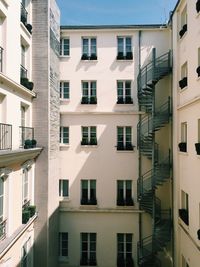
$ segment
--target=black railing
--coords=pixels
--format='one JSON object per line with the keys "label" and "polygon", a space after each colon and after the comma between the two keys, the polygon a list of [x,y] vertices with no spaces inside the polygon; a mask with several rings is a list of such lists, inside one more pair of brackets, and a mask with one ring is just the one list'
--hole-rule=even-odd
{"label": "black railing", "polygon": [[21,81],[23,78],[27,78],[27,76],[28,70],[22,65],[20,67],[20,75]]}
{"label": "black railing", "polygon": [[6,220],[2,220],[4,221],[0,222],[0,240],[4,239],[6,235]]}
{"label": "black railing", "polygon": [[5,150],[12,149],[12,125],[8,124],[6,124],[0,123],[0,150]]}
{"label": "black railing", "polygon": [[3,70],[3,49],[4,48],[0,47],[0,72],[4,71]]}
{"label": "black railing", "polygon": [[19,126],[20,132],[20,147],[24,147],[25,145],[25,141],[28,140],[34,140],[34,128],[30,127]]}
{"label": "black railing", "polygon": [[25,26],[27,22],[28,13],[26,9],[22,3],[21,4],[21,21]]}

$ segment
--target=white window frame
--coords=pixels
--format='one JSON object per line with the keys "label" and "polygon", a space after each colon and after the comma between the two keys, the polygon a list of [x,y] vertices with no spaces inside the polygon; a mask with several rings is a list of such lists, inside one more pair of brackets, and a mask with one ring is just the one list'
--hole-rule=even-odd
{"label": "white window frame", "polygon": [[[132,54],[132,36],[118,36],[117,39],[117,53],[123,52],[123,56],[126,56],[128,52],[131,52]],[[124,51],[120,51],[119,46],[120,48],[119,43],[119,39],[122,39],[123,41],[123,48],[122,50]],[[127,39],[130,39],[131,43],[130,44],[130,51],[126,51],[128,50],[127,47]]]}
{"label": "white window frame", "polygon": [[[82,126],[82,142],[86,137],[83,136],[86,135],[86,131],[85,131],[87,128],[87,143],[90,144],[90,143],[93,138],[97,140],[97,127],[95,126]],[[96,136],[91,136],[94,135]]]}
{"label": "white window frame", "polygon": [[[119,98],[123,98],[124,100],[127,96],[128,97],[132,98],[132,93],[131,95],[132,91],[131,93],[132,89],[132,84],[131,80],[117,80],[117,97]],[[121,89],[123,91],[122,94],[123,95],[119,95],[118,91]],[[119,83],[122,83],[123,87],[122,85],[122,88],[119,88]],[[129,88],[125,85],[128,83],[130,83],[130,88]],[[130,94],[126,94],[126,93],[129,89],[130,90]]]}
{"label": "white window frame", "polygon": [[[63,145],[69,145],[69,126],[60,126],[60,144]],[[64,129],[68,129],[66,133],[66,134],[68,136],[64,137]],[[66,142],[64,142],[64,140],[66,137]]]}
{"label": "white window frame", "polygon": [[[59,232],[59,260],[62,261],[66,261],[68,259],[69,255],[69,236],[68,232]],[[62,250],[65,249],[67,253],[66,254],[68,255],[63,255]],[[64,235],[67,235],[67,238],[65,239],[64,240]],[[66,244],[66,245],[64,248],[63,243],[64,241]]]}
{"label": "white window frame", "polygon": [[[60,40],[60,56],[63,57],[69,57],[70,55],[70,38],[68,37],[62,37]],[[68,41],[68,45],[67,43],[66,45],[68,48],[66,50],[67,52],[65,53],[65,49],[64,45],[65,46],[64,42],[65,42],[66,39]]]}
{"label": "white window frame", "polygon": [[181,122],[181,142],[183,142],[187,143],[187,122]]}
{"label": "white window frame", "polygon": [[[83,179],[81,181],[81,199],[83,199],[83,189],[86,189],[87,191],[87,199],[89,202],[92,198],[91,197],[91,190],[94,189],[95,191],[95,198],[96,200],[97,187],[96,183],[97,185],[97,183],[95,179],[89,179],[91,180]],[[85,183],[87,185],[86,188],[83,188],[83,183]],[[94,188],[92,185],[93,182]]]}
{"label": "white window frame", "polygon": [[[60,99],[63,100],[69,100],[70,98],[70,82],[68,81],[60,81]],[[67,96],[68,97],[65,97],[65,93]],[[66,89],[66,92],[65,91]]]}
{"label": "white window frame", "polygon": [[[92,81],[82,81],[82,97],[86,97],[90,98],[91,97],[96,97],[97,83],[95,80],[90,80]],[[84,84],[87,84],[87,88],[84,88]],[[96,87],[92,87],[92,84],[96,85],[94,86]],[[84,92],[87,91],[87,94]]]}
{"label": "white window frame", "polygon": [[[97,55],[97,37],[92,36],[90,37],[82,37],[82,55],[84,54],[88,56],[89,57],[94,54],[96,57]],[[95,47],[95,53],[92,53],[92,41],[90,40],[95,39],[96,42]],[[87,48],[87,53],[84,52],[84,40],[87,40],[88,41]]]}
{"label": "white window frame", "polygon": [[[132,253],[133,245],[133,234],[131,233],[117,233],[117,251],[117,255],[121,254],[124,256],[121,258],[125,259],[129,258],[125,256],[127,256],[127,254],[130,254],[130,258],[132,258],[133,252]],[[127,251],[127,246],[126,246],[128,243],[131,244],[131,252]],[[119,241],[119,235],[121,235],[123,240],[121,241]],[[130,242],[126,239],[131,236],[131,240]],[[119,247],[123,247],[123,250],[122,251],[118,249]],[[118,245],[121,244],[122,242],[123,246]]]}
{"label": "white window frame", "polygon": [[188,69],[187,62],[185,62],[181,67],[181,79],[185,78],[183,77],[188,77]]}
{"label": "white window frame", "polygon": [[25,167],[22,171],[22,206],[23,206],[29,202],[30,200],[30,187],[29,189],[30,185],[29,170],[26,168]]}
{"label": "white window frame", "polygon": [[133,200],[133,185],[132,180],[129,179],[125,180],[117,180],[117,196],[118,194],[118,190],[120,189],[119,186],[120,181],[122,184],[123,194],[123,198],[124,200],[127,199],[127,190],[129,189],[128,187],[128,183],[130,183],[131,197]]}
{"label": "white window frame", "polygon": [[[59,179],[59,197],[62,198],[69,198],[69,180],[67,179]],[[67,189],[67,195],[64,195],[64,183],[66,183]]]}
{"label": "white window frame", "polygon": [[[97,253],[96,249],[97,243],[97,234],[95,233],[88,233],[82,232],[81,235],[81,259],[82,257],[82,253],[87,253],[87,262],[90,258],[91,253],[93,253],[95,256],[95,262],[97,259]],[[83,250],[83,243],[87,243],[87,250]],[[83,235],[87,235],[86,241],[83,241]],[[91,238],[93,234],[95,237],[95,241],[92,241]],[[95,247],[95,249],[93,250],[92,251],[92,247]],[[92,244],[93,242],[93,246]],[[95,246],[94,245],[95,242]],[[89,264],[88,265],[89,267]]]}
{"label": "white window frame", "polygon": [[119,133],[118,135],[119,128],[122,128],[123,130],[123,135],[122,133],[123,139],[123,145],[124,147],[127,143],[127,142],[126,140],[128,135],[127,134],[127,128],[130,129],[131,129],[131,132],[129,136],[130,136],[130,144],[132,145],[132,126],[117,126],[117,144],[121,143],[121,141],[119,141]]}

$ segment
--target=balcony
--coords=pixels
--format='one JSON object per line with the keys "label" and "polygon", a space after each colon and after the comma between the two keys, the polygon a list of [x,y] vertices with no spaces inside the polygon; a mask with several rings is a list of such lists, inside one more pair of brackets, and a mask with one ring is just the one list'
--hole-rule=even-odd
{"label": "balcony", "polygon": [[125,56],[123,52],[118,52],[117,56],[117,60],[132,60],[133,59],[133,55],[132,52],[127,52],[126,51]]}
{"label": "balcony", "polygon": [[198,14],[200,11],[200,0],[198,0],[196,3],[196,10]]}
{"label": "balcony", "polygon": [[21,21],[29,32],[31,35],[32,33],[32,25],[28,23],[27,24],[28,18],[28,13],[26,9],[22,3],[21,4]]}
{"label": "balcony", "polygon": [[182,38],[187,31],[187,24],[184,24],[182,27],[182,28],[179,33],[180,38]]}
{"label": "balcony", "polygon": [[198,75],[199,78],[200,76],[200,66],[198,66],[196,70],[196,71]]}
{"label": "balcony", "polygon": [[3,49],[4,48],[0,47],[0,72],[4,71],[3,70]]}
{"label": "balcony", "polygon": [[133,104],[133,100],[131,96],[126,96],[125,98],[121,97],[118,97],[117,102],[117,104]]}
{"label": "balcony", "polygon": [[86,97],[88,96],[83,96],[81,102],[81,104],[97,104],[97,97],[96,96]]}
{"label": "balcony", "polygon": [[5,238],[6,234],[6,220],[2,220],[4,221],[0,222],[0,241]]}
{"label": "balcony", "polygon": [[0,151],[3,150],[11,150],[12,148],[12,125],[8,124],[6,124],[0,123]]}
{"label": "balcony", "polygon": [[179,216],[183,222],[187,225],[189,225],[189,214],[188,210],[184,209],[179,209]]}
{"label": "balcony", "polygon": [[187,77],[182,78],[179,82],[179,87],[182,89],[186,87],[187,87],[188,83],[187,82]]}
{"label": "balcony", "polygon": [[23,206],[22,213],[22,224],[26,224],[29,220],[31,218],[35,215],[36,211],[36,206],[32,205],[30,205],[30,202],[28,202]]}
{"label": "balcony", "polygon": [[34,139],[34,128],[30,127],[19,126],[20,134],[20,147],[22,147],[26,149],[30,148],[34,148],[36,145],[36,141]]}
{"label": "balcony", "polygon": [[121,142],[118,142],[117,146],[117,150],[120,151],[133,151],[134,150],[134,146],[130,143],[125,143],[125,144]]}
{"label": "balcony", "polygon": [[31,83],[27,77],[28,77],[28,71],[25,67],[21,65],[20,68],[20,81],[21,85],[22,85],[28,89],[31,90],[33,90],[34,85],[32,81]]}
{"label": "balcony", "polygon": [[187,143],[185,142],[180,142],[178,145],[180,153],[181,152],[187,152]]}
{"label": "balcony", "polygon": [[97,55],[95,54],[91,54],[90,56],[87,54],[83,54],[81,58],[81,60],[97,60]]}

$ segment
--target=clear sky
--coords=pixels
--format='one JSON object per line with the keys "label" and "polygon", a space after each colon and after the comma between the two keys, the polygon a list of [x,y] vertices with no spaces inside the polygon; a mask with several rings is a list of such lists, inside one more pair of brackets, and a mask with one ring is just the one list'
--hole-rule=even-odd
{"label": "clear sky", "polygon": [[61,11],[61,25],[100,25],[105,24],[109,25],[114,24],[158,24],[165,23],[169,17],[169,12],[172,11],[176,4],[177,0],[57,0],[58,5]]}

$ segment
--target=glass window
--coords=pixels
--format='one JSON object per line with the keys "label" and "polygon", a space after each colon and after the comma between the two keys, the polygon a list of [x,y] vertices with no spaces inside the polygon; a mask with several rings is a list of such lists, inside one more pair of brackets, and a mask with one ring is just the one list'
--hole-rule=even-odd
{"label": "glass window", "polygon": [[131,95],[131,81],[126,80],[124,81],[117,81],[117,104],[132,104],[133,102]]}
{"label": "glass window", "polygon": [[[117,256],[118,266],[133,266],[132,251],[132,239],[133,235],[129,233],[118,233],[117,236]],[[125,265],[129,262],[130,265]]]}
{"label": "glass window", "polygon": [[31,255],[30,251],[31,247],[31,238],[29,238],[24,244],[21,250],[21,265],[19,266],[23,267],[27,267],[31,266]]}
{"label": "glass window", "polygon": [[27,169],[23,169],[22,174],[22,181],[23,185],[22,192],[22,201],[23,201],[22,205],[26,204],[30,199],[29,198],[29,173]]}
{"label": "glass window", "polygon": [[97,141],[96,126],[91,126],[89,127],[82,127],[82,138],[81,145],[97,145]]}
{"label": "glass window", "polygon": [[69,56],[70,54],[70,42],[69,38],[62,38],[60,41],[60,55],[63,56]]}
{"label": "glass window", "polygon": [[80,265],[83,266],[95,266],[97,265],[96,258],[96,233],[81,233],[81,260]]}
{"label": "glass window", "polygon": [[62,197],[68,197],[69,195],[69,182],[68,180],[60,179],[59,182],[59,196]]}
{"label": "glass window", "polygon": [[60,143],[63,144],[69,144],[69,127],[67,127],[61,126],[60,129]]}
{"label": "glass window", "polygon": [[62,259],[68,257],[68,233],[66,232],[60,232],[59,235],[59,257]]}
{"label": "glass window", "polygon": [[97,58],[97,42],[95,37],[83,37],[82,40],[82,60],[96,60]]}
{"label": "glass window", "polygon": [[95,205],[97,204],[96,197],[96,180],[81,180],[81,204],[84,205]]}
{"label": "glass window", "polygon": [[117,183],[117,205],[120,206],[133,206],[134,204],[132,194],[132,181],[130,180],[118,180]]}
{"label": "glass window", "polygon": [[70,88],[69,82],[65,81],[61,81],[60,84],[60,98],[63,99],[68,99],[70,98],[70,94],[69,93],[70,89],[69,86]]}
{"label": "glass window", "polygon": [[126,37],[118,37],[117,40],[118,54],[117,59],[133,59],[132,50],[132,38],[128,36]]}
{"label": "glass window", "polygon": [[124,127],[117,127],[117,149],[120,150],[133,150],[132,139],[132,127],[128,126]]}

